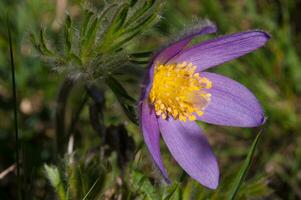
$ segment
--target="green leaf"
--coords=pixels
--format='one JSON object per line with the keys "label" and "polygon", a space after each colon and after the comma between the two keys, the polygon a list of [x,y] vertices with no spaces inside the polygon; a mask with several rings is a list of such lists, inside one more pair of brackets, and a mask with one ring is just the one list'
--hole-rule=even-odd
{"label": "green leaf", "polygon": [[40,48],[43,54],[47,56],[54,56],[54,53],[50,50],[49,49],[46,44],[45,38],[44,34],[45,36],[45,32],[44,30],[40,30]]}
{"label": "green leaf", "polygon": [[140,25],[133,27],[125,32],[124,31],[122,37],[117,40],[114,44],[113,46],[112,44],[110,50],[114,50],[117,49],[134,38],[134,37],[143,32],[146,28],[147,27],[154,23],[158,18],[158,15],[155,14],[150,16],[141,22]]}
{"label": "green leaf", "polygon": [[81,66],[82,65],[82,61],[81,60],[78,56],[73,53],[71,53],[70,56],[71,60],[72,58],[73,60],[74,61],[79,65]]}
{"label": "green leaf", "polygon": [[110,76],[106,78],[106,82],[112,90],[116,96],[122,100],[122,102],[128,105],[131,105],[136,103],[136,100],[130,96],[128,94],[124,87],[114,78],[114,77]]}
{"label": "green leaf", "polygon": [[122,28],[123,25],[126,19],[129,8],[129,5],[128,4],[124,4],[124,5],[120,7],[120,9],[116,14],[113,20],[109,31],[111,32],[109,33],[113,33],[117,31]]}
{"label": "green leaf", "polygon": [[156,200],[160,199],[158,193],[157,195],[155,187],[151,184],[151,183],[147,177],[142,173],[137,171],[133,171],[132,178],[132,185],[134,189],[141,193],[146,195],[149,199],[154,200]]}
{"label": "green leaf", "polygon": [[71,28],[71,19],[69,15],[66,15],[65,25],[64,29],[65,35],[65,50],[67,55],[69,55],[71,51],[71,46],[72,36],[70,28]]}
{"label": "green leaf", "polygon": [[86,33],[88,25],[90,22],[93,15],[93,12],[89,10],[84,10],[84,15],[82,24],[81,29],[80,36],[81,40],[84,40],[85,39],[84,35],[85,37]]}
{"label": "green leaf", "polygon": [[146,27],[153,23],[154,22],[158,19],[159,19],[158,15],[155,13],[156,14],[152,14],[140,20],[136,23],[132,25],[127,27],[127,28],[123,30],[122,34],[127,34],[131,32],[136,31],[138,29],[142,30],[143,29],[148,28]]}
{"label": "green leaf", "polygon": [[136,4],[138,0],[130,0],[130,7],[136,6],[134,5]]}
{"label": "green leaf", "polygon": [[[163,200],[169,200],[173,198],[171,197],[175,197],[178,190],[180,190],[180,184],[176,182],[177,183],[175,183],[169,187],[167,189],[164,195]],[[179,199],[181,198],[176,198]]]}
{"label": "green leaf", "polygon": [[126,105],[121,103],[122,108],[127,117],[135,124],[138,125],[138,120],[136,115],[136,111],[134,107],[129,105]]}
{"label": "green leaf", "polygon": [[31,42],[36,49],[37,50],[38,50],[40,54],[44,54],[40,46],[40,45],[35,36],[33,33],[30,33],[29,37],[30,37]]}
{"label": "green leaf", "polygon": [[50,166],[46,164],[45,163],[44,168],[46,172],[47,177],[49,180],[51,184],[55,189],[58,197],[61,200],[67,200],[67,194],[66,194],[64,186],[58,169],[56,166]]}
{"label": "green leaf", "polygon": [[250,169],[257,145],[261,135],[261,130],[257,135],[252,144],[251,148],[250,148],[247,156],[241,168],[236,177],[231,190],[230,191],[228,195],[228,199],[231,200],[235,199],[236,196],[242,184],[246,177],[247,173],[249,170]]}
{"label": "green leaf", "polygon": [[123,110],[127,116],[133,123],[138,124],[138,122],[134,106],[132,105],[136,104],[136,100],[129,96],[127,92],[124,88],[114,77],[110,76],[106,78],[106,82],[107,84],[111,89],[117,98]]}
{"label": "green leaf", "polygon": [[138,60],[130,59],[130,62],[134,64],[137,64],[140,65],[138,64],[143,65],[147,64],[150,62],[147,60]]}
{"label": "green leaf", "polygon": [[128,20],[126,24],[127,25],[133,24],[136,20],[141,19],[141,17],[145,16],[145,15],[154,5],[156,1],[154,0],[147,0],[141,8],[137,9],[137,10]]}
{"label": "green leaf", "polygon": [[101,49],[103,51],[107,51],[109,50],[112,43],[116,38],[115,34],[121,30],[126,19],[129,7],[129,5],[128,4],[124,4],[120,6],[116,12],[116,13],[113,18],[110,25],[107,29],[102,42]]}
{"label": "green leaf", "polygon": [[94,43],[96,38],[96,34],[98,30],[100,22],[100,21],[98,17],[94,17],[92,20],[92,21],[89,27],[88,28],[86,33],[84,37],[85,38],[82,42],[82,48],[87,51],[88,51],[92,50],[90,49],[93,44]]}
{"label": "green leaf", "polygon": [[153,53],[154,52],[148,51],[144,52],[139,52],[130,54],[130,57],[135,58],[139,58],[140,59],[144,58],[148,59]]}
{"label": "green leaf", "polygon": [[116,3],[112,3],[114,4],[109,4],[101,13],[99,16],[100,19],[103,19],[107,14],[108,13],[115,7],[119,5]]}
{"label": "green leaf", "polygon": [[152,56],[153,52],[148,51],[146,52],[139,52],[130,54],[129,59],[129,61],[135,64],[141,64],[145,65],[145,64],[149,63],[150,57]]}
{"label": "green leaf", "polygon": [[33,33],[32,34],[31,32],[29,36],[32,43],[36,49],[37,50],[38,50],[41,55],[48,56],[54,58],[59,62],[62,64],[66,63],[65,62],[64,58],[57,54],[56,54],[50,50],[48,48],[46,45],[45,38],[44,34],[45,34],[43,30],[40,30],[39,41],[38,40]]}

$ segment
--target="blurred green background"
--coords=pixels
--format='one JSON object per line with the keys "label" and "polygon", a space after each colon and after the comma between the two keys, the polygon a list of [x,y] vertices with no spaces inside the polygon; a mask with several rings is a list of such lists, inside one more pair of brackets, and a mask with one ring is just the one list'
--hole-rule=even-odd
{"label": "blurred green background", "polygon": [[[75,168],[68,165],[69,156],[57,158],[55,143],[55,113],[57,96],[65,75],[54,72],[50,63],[45,61],[34,48],[30,38],[30,33],[38,33],[41,28],[46,30],[48,43],[54,46],[63,44],[64,19],[66,11],[75,22],[82,19],[81,7],[89,1],[72,0],[0,0],[1,21],[0,32],[0,173],[15,164],[15,144],[13,128],[13,111],[8,37],[5,18],[7,13],[12,24],[12,32],[15,56],[19,118],[22,193],[26,199],[56,199],[57,192],[51,186],[51,179],[47,179],[45,164],[55,164],[59,170],[65,185],[62,190],[68,191],[70,199],[83,199],[91,187],[96,199],[159,199],[163,195],[165,199],[225,199],[233,183],[233,178],[241,166],[259,129],[231,128],[202,124],[218,158],[221,170],[221,184],[217,191],[209,191],[184,174],[171,157],[163,143],[162,145],[164,162],[174,183],[169,187],[160,181],[161,177],[154,167],[144,144],[139,128],[127,119],[114,95],[100,79],[93,82],[105,95],[105,102],[103,112],[108,145],[111,152],[99,157],[99,146],[103,144],[103,138],[99,136],[91,126],[88,106],[84,106],[75,126],[74,143],[75,157],[73,163],[79,163]],[[263,128],[262,134],[253,163],[238,195],[238,199],[301,199],[301,67],[300,63],[301,49],[301,23],[300,18],[301,0],[168,0],[163,3],[160,13],[161,18],[155,25],[134,39],[126,48],[131,52],[155,51],[199,20],[209,19],[218,26],[217,36],[251,29],[261,29],[269,32],[272,37],[266,46],[251,54],[220,66],[212,70],[232,78],[242,83],[252,91],[262,104],[268,119]],[[135,74],[129,75],[119,75],[118,79],[127,90],[130,96],[138,98],[141,78],[147,64],[138,64],[133,67]],[[0,199],[17,199],[17,181],[15,171],[0,178]],[[66,107],[66,124],[70,122],[85,95],[84,84],[80,80],[72,91],[71,98]],[[94,0],[87,4],[97,10],[103,2]],[[70,182],[70,178],[76,182],[74,188]],[[88,98],[88,105],[92,105],[93,101]],[[85,199],[93,199],[92,194]]]}

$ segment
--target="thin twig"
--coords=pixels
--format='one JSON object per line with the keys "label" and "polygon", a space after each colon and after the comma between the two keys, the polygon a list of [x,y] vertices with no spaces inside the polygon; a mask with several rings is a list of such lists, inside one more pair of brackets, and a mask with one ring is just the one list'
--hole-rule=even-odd
{"label": "thin twig", "polygon": [[8,174],[14,170],[15,170],[16,166],[15,162],[14,164],[13,164],[6,169],[0,173],[0,181],[2,179]]}

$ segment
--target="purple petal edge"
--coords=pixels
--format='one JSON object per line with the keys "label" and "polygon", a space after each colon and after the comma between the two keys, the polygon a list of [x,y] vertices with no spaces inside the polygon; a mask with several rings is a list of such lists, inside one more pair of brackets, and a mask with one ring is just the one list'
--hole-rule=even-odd
{"label": "purple petal edge", "polygon": [[162,161],[160,151],[160,136],[158,124],[157,119],[155,113],[152,109],[150,109],[148,104],[147,101],[143,101],[145,102],[141,102],[140,113],[140,124],[145,142],[153,160],[157,167],[158,167],[164,178],[167,183],[170,183],[167,173]]}
{"label": "purple petal edge", "polygon": [[160,118],[158,120],[161,134],[170,152],[174,158],[183,169],[193,178],[201,184],[210,189],[216,189],[218,185],[219,181],[219,170],[217,161],[215,156],[211,149],[210,145],[207,139],[200,128],[195,122],[191,121],[183,122],[169,118],[167,121]]}
{"label": "purple petal edge", "polygon": [[208,78],[212,83],[212,88],[207,90],[211,95],[211,100],[206,108],[205,108],[203,116],[197,118],[200,120],[212,124],[228,126],[245,127],[256,127],[262,125],[265,121],[264,113],[261,106],[256,98],[251,91],[249,91],[246,87],[235,81],[224,76],[213,73],[206,72],[202,72],[201,76]]}
{"label": "purple petal edge", "polygon": [[213,24],[208,24],[208,25],[200,27],[200,28],[193,31],[189,34],[178,40],[172,43],[168,46],[164,48],[163,49],[163,50],[158,53],[155,59],[155,62],[161,63],[163,64],[167,62],[167,61],[171,59],[175,56],[181,51],[185,48],[192,39],[197,36],[202,35],[208,34],[216,32],[217,29],[215,25]]}
{"label": "purple petal edge", "polygon": [[190,62],[197,66],[197,71],[202,71],[215,66],[229,61],[249,53],[263,46],[270,38],[269,34],[263,31],[255,30],[233,34],[227,35],[216,38],[203,42],[183,51],[168,62],[174,62],[178,63],[183,62]]}

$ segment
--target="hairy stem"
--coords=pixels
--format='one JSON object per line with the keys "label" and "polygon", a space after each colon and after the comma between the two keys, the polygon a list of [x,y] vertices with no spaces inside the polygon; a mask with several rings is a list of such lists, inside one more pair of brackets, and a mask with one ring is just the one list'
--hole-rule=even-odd
{"label": "hairy stem", "polygon": [[66,129],[65,125],[66,107],[69,95],[74,85],[74,81],[70,78],[66,78],[63,82],[61,86],[58,94],[56,107],[55,114],[55,124],[56,134],[55,143],[56,141],[55,148],[55,154],[56,156],[61,155],[63,154],[64,144],[65,133]]}
{"label": "hairy stem", "polygon": [[93,100],[93,102],[89,107],[90,120],[92,127],[99,135],[102,139],[102,143],[104,138],[105,132],[104,120],[103,111],[105,102],[104,93],[93,85],[86,85],[86,87],[88,94]]}
{"label": "hairy stem", "polygon": [[88,99],[88,97],[87,93],[85,93],[83,98],[79,106],[72,117],[72,118],[68,132],[68,136],[67,134],[66,139],[68,139],[73,132],[74,134],[75,128],[76,130],[76,125],[79,119],[81,113]]}

